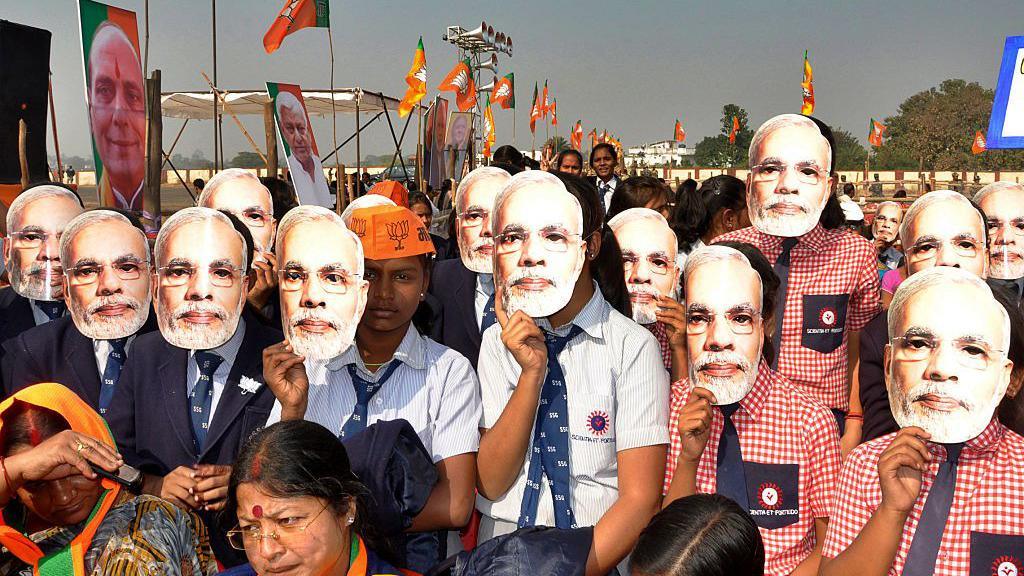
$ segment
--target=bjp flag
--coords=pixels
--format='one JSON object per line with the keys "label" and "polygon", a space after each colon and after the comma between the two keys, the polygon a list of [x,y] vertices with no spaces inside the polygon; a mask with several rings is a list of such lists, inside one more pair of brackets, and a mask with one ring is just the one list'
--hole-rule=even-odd
{"label": "bjp flag", "polygon": [[284,38],[294,32],[304,28],[313,27],[329,28],[329,0],[287,0],[284,6],[264,37],[263,43],[267,54],[272,53],[278,49]]}
{"label": "bjp flag", "polygon": [[877,147],[881,146],[884,132],[886,130],[887,126],[871,118],[869,125],[869,133],[868,140],[871,145]]}
{"label": "bjp flag", "polygon": [[737,133],[739,132],[740,128],[738,117],[734,116],[733,119],[732,128],[729,134],[729,142],[731,145],[735,145]]}
{"label": "bjp flag", "polygon": [[456,93],[456,103],[460,111],[463,112],[470,110],[476,105],[476,87],[471,72],[469,57],[459,63],[452,69],[438,88],[441,91],[452,91]]}
{"label": "bjp flag", "polygon": [[415,53],[413,63],[405,78],[405,80],[409,87],[402,101],[399,106],[399,113],[400,117],[404,117],[408,115],[415,106],[425,97],[426,91],[426,67],[425,54],[422,39],[420,36],[418,47]]}
{"label": "bjp flag", "polygon": [[681,143],[685,141],[685,132],[678,118],[675,123],[674,135],[676,143]]}
{"label": "bjp flag", "polygon": [[504,109],[515,109],[514,82],[514,73],[510,73],[497,80],[493,89],[493,103],[499,105]]}
{"label": "bjp flag", "polygon": [[808,53],[805,49],[803,80],[801,84],[803,96],[801,114],[808,115],[812,115],[814,110],[815,102],[813,82],[813,70],[808,59]]}
{"label": "bjp flag", "polygon": [[549,109],[552,118],[551,122],[552,126],[558,126],[557,117],[557,101],[558,100],[554,99]]}
{"label": "bjp flag", "polygon": [[588,134],[589,139],[590,137],[591,143],[591,147],[592,147],[597,143],[598,137],[596,130],[596,128],[592,128],[592,129]]}
{"label": "bjp flag", "polygon": [[484,107],[483,122],[484,148],[484,155],[489,158],[490,154],[491,148],[495,142],[495,132],[494,121],[489,96]]}
{"label": "bjp flag", "polygon": [[985,136],[981,130],[977,130],[972,143],[972,154],[977,155],[983,153],[987,148],[986,140]]}
{"label": "bjp flag", "polygon": [[530,113],[530,125],[531,133],[535,133],[536,127],[536,121],[542,117],[542,113],[538,96],[538,86],[535,81],[535,87],[532,107]]}
{"label": "bjp flag", "polygon": [[548,82],[546,79],[545,84],[543,91],[543,95],[542,102],[540,106],[540,110],[544,118],[546,118],[550,110],[549,108],[548,89]]}
{"label": "bjp flag", "polygon": [[573,129],[571,133],[571,144],[573,149],[578,150],[582,149],[583,129],[581,120],[578,120]]}

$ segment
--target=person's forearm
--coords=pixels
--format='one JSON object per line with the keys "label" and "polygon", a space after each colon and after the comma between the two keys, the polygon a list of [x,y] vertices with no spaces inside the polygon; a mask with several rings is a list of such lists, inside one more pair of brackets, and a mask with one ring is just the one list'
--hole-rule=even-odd
{"label": "person's forearm", "polygon": [[141,489],[141,493],[150,495],[159,496],[162,490],[163,477],[162,476],[145,473],[143,476],[143,480]]}
{"label": "person's forearm", "polygon": [[792,573],[791,576],[813,576],[817,575],[821,561],[821,554],[827,530],[827,518],[815,518],[814,525],[816,538],[815,539],[816,543],[809,556],[802,561]]}
{"label": "person's forearm", "polygon": [[691,462],[680,456],[677,460],[676,466],[670,486],[668,491],[663,499],[662,508],[666,507],[674,501],[681,498],[695,494],[697,490],[696,481],[697,469],[699,462]]}
{"label": "person's forearm", "polygon": [[670,370],[671,383],[674,383],[686,377],[688,372],[688,357],[685,349],[682,350],[672,349],[671,355],[672,359],[671,372]]}
{"label": "person's forearm", "polygon": [[647,496],[637,494],[629,495],[620,494],[619,499],[608,510],[594,527],[592,547],[587,561],[586,576],[603,576],[610,573],[631,551],[641,532],[658,510],[659,500],[657,489]]}
{"label": "person's forearm", "polygon": [[848,356],[847,379],[849,383],[849,412],[856,414],[862,414],[862,409],[859,392],[859,373],[860,351],[860,331],[850,333],[848,344]]}
{"label": "person's forearm", "polygon": [[537,413],[543,373],[535,373],[523,372],[520,377],[517,385],[495,425],[482,435],[477,462],[478,477],[477,486],[481,494],[489,500],[496,500],[508,491],[521,471]]}
{"label": "person's forearm", "polygon": [[848,548],[832,559],[822,558],[819,574],[823,576],[885,576],[893,563],[897,553],[907,515],[906,513],[893,511],[880,507],[873,514],[860,533]]}
{"label": "person's forearm", "polygon": [[0,510],[17,497],[17,489],[22,483],[22,475],[17,456],[12,456],[3,459],[3,468],[4,472],[0,472],[0,483],[2,483],[2,488],[0,488]]}
{"label": "person's forearm", "polygon": [[416,516],[407,532],[419,532],[461,528],[468,523],[474,506],[474,480],[475,454],[470,453],[449,458],[438,463],[439,478],[432,490],[424,507]]}

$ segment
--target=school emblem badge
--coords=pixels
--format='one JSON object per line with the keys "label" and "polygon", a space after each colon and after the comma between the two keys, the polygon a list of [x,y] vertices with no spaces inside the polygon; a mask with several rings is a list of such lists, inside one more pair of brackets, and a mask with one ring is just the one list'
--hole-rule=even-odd
{"label": "school emblem badge", "polygon": [[1020,560],[1011,556],[1004,555],[995,559],[992,566],[992,576],[1017,576],[1021,574],[1022,570],[1022,565]]}
{"label": "school emblem badge", "polygon": [[771,482],[765,482],[760,485],[758,489],[758,497],[760,505],[763,509],[769,509],[774,510],[779,508],[782,503],[782,496],[779,486]]}
{"label": "school emblem badge", "polygon": [[595,410],[589,414],[587,422],[587,428],[593,435],[602,436],[607,433],[610,422],[609,423],[610,418],[606,412],[599,410]]}
{"label": "school emblem badge", "polygon": [[819,320],[820,319],[822,325],[827,328],[831,328],[835,326],[837,321],[837,315],[835,310],[831,308],[827,307],[820,312]]}

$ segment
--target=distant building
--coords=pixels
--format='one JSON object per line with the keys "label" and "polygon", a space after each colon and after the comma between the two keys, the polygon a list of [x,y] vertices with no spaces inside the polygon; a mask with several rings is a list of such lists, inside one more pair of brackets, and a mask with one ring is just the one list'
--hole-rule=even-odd
{"label": "distant building", "polygon": [[688,165],[692,163],[695,152],[694,148],[688,148],[684,145],[677,144],[675,140],[664,140],[656,142],[644,144],[638,147],[629,147],[624,158],[624,165],[628,168],[639,167],[662,167]]}

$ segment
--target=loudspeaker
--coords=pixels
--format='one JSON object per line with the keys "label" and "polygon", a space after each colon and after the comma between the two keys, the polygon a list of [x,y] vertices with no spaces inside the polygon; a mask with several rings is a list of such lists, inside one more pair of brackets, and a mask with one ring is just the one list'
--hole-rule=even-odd
{"label": "loudspeaker", "polygon": [[29,182],[50,180],[46,156],[46,134],[51,33],[48,31],[0,19],[0,184],[13,184],[21,181],[18,146],[19,120],[25,120],[27,131],[26,150],[29,169]]}

